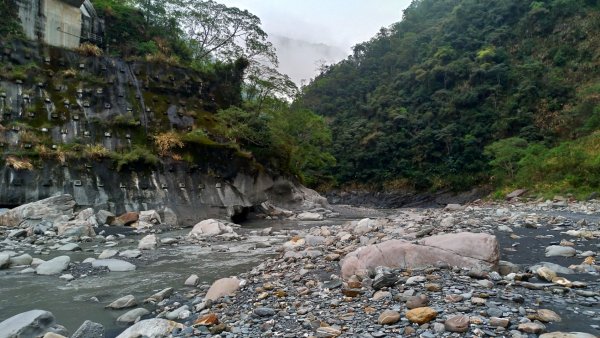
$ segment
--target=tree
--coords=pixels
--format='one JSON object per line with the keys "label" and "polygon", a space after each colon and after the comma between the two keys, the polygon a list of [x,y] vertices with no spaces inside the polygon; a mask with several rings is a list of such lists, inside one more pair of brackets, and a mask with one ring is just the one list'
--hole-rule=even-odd
{"label": "tree", "polygon": [[486,147],[484,153],[491,158],[490,164],[493,168],[496,174],[498,179],[514,179],[517,172],[519,161],[525,156],[528,145],[527,141],[517,137],[505,139],[493,143]]}
{"label": "tree", "polygon": [[174,6],[175,15],[180,19],[180,25],[191,42],[195,57],[200,59],[211,58],[230,61],[242,57],[254,62],[277,65],[277,58],[273,46],[267,39],[267,34],[261,29],[261,20],[250,12],[233,7],[228,7],[211,0],[181,0]]}
{"label": "tree", "polygon": [[287,99],[295,99],[299,93],[298,88],[288,75],[283,74],[271,67],[263,67],[259,68],[249,68],[245,88],[246,100],[255,103],[260,111],[266,99],[275,97]]}

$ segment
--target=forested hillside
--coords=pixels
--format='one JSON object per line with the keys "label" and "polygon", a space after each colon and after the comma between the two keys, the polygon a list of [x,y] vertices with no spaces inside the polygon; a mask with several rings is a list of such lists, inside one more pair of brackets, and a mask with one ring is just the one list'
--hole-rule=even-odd
{"label": "forested hillside", "polygon": [[534,187],[543,190],[590,190],[598,187],[600,180],[600,154],[597,130],[600,126],[600,6],[596,0],[503,0],[495,1],[473,0],[416,0],[405,11],[401,22],[381,31],[370,41],[354,46],[354,54],[338,64],[327,67],[305,88],[298,104],[326,117],[331,126],[334,140],[333,153],[339,162],[329,170],[341,184],[368,182],[380,187],[435,189],[450,187],[460,189],[479,184],[518,185]]}

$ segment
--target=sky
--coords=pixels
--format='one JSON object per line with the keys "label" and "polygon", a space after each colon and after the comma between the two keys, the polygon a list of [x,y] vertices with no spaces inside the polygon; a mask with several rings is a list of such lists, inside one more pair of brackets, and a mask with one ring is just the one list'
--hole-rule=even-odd
{"label": "sky", "polygon": [[381,27],[386,27],[401,20],[403,10],[410,4],[411,0],[216,0],[226,5],[247,10],[261,18],[263,26],[277,50],[280,63],[280,71],[289,75],[297,84],[301,84],[303,80],[309,80],[317,74],[318,67],[324,63],[329,64],[340,61],[349,55],[352,47],[358,43],[366,41],[375,36]]}

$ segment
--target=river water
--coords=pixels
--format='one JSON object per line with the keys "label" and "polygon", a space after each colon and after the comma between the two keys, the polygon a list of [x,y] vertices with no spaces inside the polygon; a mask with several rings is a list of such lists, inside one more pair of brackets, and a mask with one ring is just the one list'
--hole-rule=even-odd
{"label": "river water", "polygon": [[[247,238],[240,242],[213,243],[213,248],[183,243],[175,246],[162,246],[158,250],[145,252],[140,260],[135,261],[138,270],[131,272],[116,272],[87,277],[68,282],[61,280],[56,276],[23,275],[18,273],[19,269],[0,270],[0,321],[19,313],[35,309],[47,310],[54,314],[59,324],[63,325],[72,333],[86,320],[92,320],[106,326],[108,338],[115,337],[126,328],[116,324],[116,319],[128,310],[117,311],[104,309],[105,305],[116,299],[129,294],[134,295],[139,302],[160,290],[169,287],[185,291],[183,283],[192,274],[200,275],[201,283],[211,284],[216,279],[235,275],[250,270],[267,258],[277,254],[276,248],[290,236],[259,236],[257,231],[271,226],[275,232],[282,230],[300,230],[322,225],[341,224],[350,219],[379,216],[392,213],[392,210],[384,210],[378,215],[345,215],[344,219],[337,219],[319,222],[273,221],[262,220],[249,222],[235,231]],[[573,263],[573,259],[544,257],[544,248],[563,239],[571,239],[550,227],[543,227],[539,229],[516,228],[514,232],[523,238],[516,243],[505,233],[497,233],[502,252],[501,259],[525,266],[544,261],[548,261],[566,266]],[[550,325],[549,329],[570,331],[576,329],[586,331],[589,327],[590,318],[580,313],[597,305],[593,303],[583,307],[573,303],[553,302],[548,307],[563,315],[563,321]],[[68,253],[72,262],[82,261],[87,258],[96,256],[106,248],[103,243],[81,243],[84,250],[80,252]],[[577,274],[567,278],[590,283],[591,289],[598,289],[600,282],[597,275]],[[128,235],[115,249],[123,250],[136,248],[138,240],[144,235]],[[571,213],[551,213],[555,216],[565,216],[574,221],[585,218],[591,221],[600,221],[600,216],[579,215]],[[190,229],[161,232],[160,238],[184,236]],[[598,241],[588,241],[580,250],[597,250]],[[65,253],[54,253],[41,257],[28,253],[45,260]],[[256,243],[271,243],[270,247],[256,249]],[[228,248],[228,252],[221,252],[224,247]],[[151,310],[147,305],[139,304]],[[504,250],[511,247],[515,250]]]}
{"label": "river water", "polygon": [[[210,283],[219,278],[233,276],[251,269],[267,258],[275,255],[278,244],[286,240],[287,236],[257,236],[255,231],[271,226],[274,230],[299,229],[320,225],[332,224],[328,222],[251,221],[235,231],[248,239],[241,242],[214,243],[222,248],[228,247],[229,252],[215,252],[209,247],[187,244],[172,246],[161,246],[157,251],[145,251],[140,261],[136,261],[137,269],[131,272],[114,272],[91,276],[67,282],[55,276],[41,276],[30,274],[19,274],[20,269],[0,270],[0,322],[16,314],[34,309],[40,309],[52,312],[59,324],[63,325],[72,333],[87,319],[103,324],[107,330],[107,337],[114,337],[127,328],[116,325],[116,319],[128,310],[117,311],[104,309],[105,305],[118,298],[131,294],[135,296],[139,303],[156,292],[168,287],[182,289],[185,280],[192,274],[198,274],[202,283]],[[82,252],[65,253],[53,252],[48,256],[30,255],[47,260],[60,255],[69,255],[72,262],[80,262],[89,257],[97,257],[106,247],[96,242],[79,244],[84,248]],[[115,249],[123,250],[136,248],[138,240],[144,235],[126,236]],[[160,233],[161,238],[182,236],[188,233],[190,229]],[[268,248],[254,248],[257,242],[269,242],[273,246]]]}

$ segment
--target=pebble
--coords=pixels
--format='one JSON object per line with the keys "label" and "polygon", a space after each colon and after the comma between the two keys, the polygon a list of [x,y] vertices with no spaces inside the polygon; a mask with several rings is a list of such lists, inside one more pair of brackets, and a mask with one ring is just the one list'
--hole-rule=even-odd
{"label": "pebble", "polygon": [[390,310],[386,310],[380,315],[377,321],[378,324],[383,325],[389,325],[397,323],[400,320],[401,316],[399,312]]}

